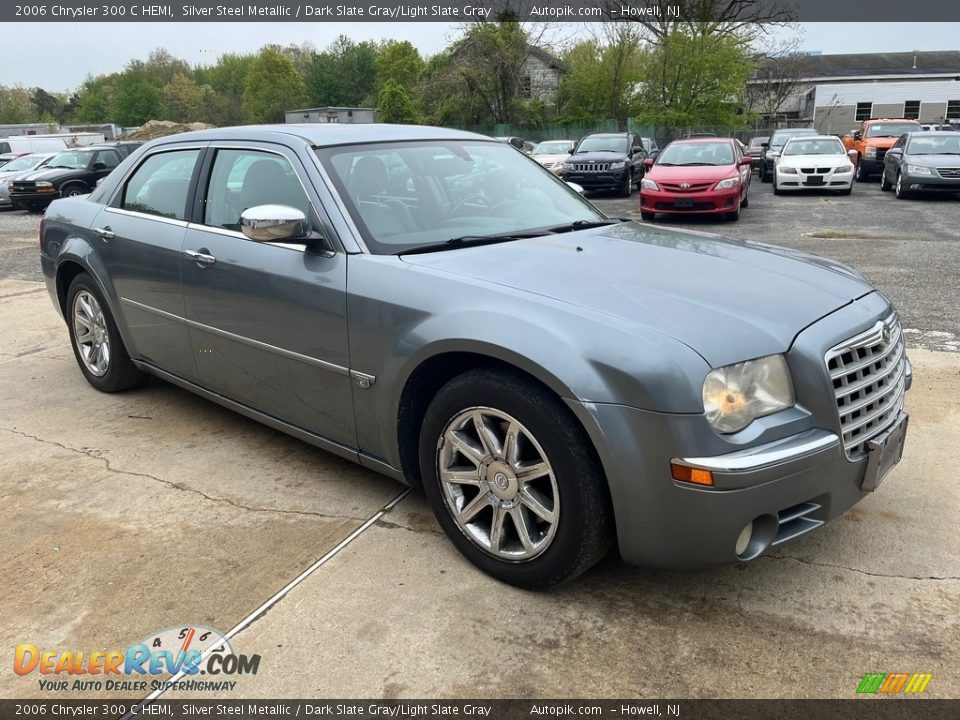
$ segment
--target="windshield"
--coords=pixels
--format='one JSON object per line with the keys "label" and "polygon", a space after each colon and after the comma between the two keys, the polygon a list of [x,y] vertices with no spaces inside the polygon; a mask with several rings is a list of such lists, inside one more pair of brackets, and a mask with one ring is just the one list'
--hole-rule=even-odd
{"label": "windshield", "polygon": [[802,139],[794,138],[787,142],[782,152],[782,156],[812,155],[842,155],[846,153],[841,142],[835,138]]}
{"label": "windshield", "polygon": [[867,128],[865,136],[869,138],[872,137],[899,137],[905,133],[916,132],[921,130],[919,123],[880,123],[871,125]]}
{"label": "windshield", "polygon": [[42,162],[42,158],[35,156],[24,156],[15,159],[3,165],[2,166],[2,172],[25,170],[32,169]]}
{"label": "windshield", "polygon": [[606,217],[554,175],[502,143],[465,140],[461,141],[424,141],[335,147],[315,149],[369,248],[375,254],[394,254],[411,248],[434,244],[441,246],[453,239],[477,236],[523,234],[553,226],[606,221]]}
{"label": "windshield", "polygon": [[47,165],[52,168],[57,167],[76,169],[85,169],[87,166],[92,155],[92,152],[71,151],[56,154]]}
{"label": "windshield", "polygon": [[926,136],[912,137],[909,141],[906,151],[908,154],[915,155],[960,154],[960,134],[957,136]]}
{"label": "windshield", "polygon": [[534,155],[555,155],[567,153],[573,146],[573,141],[545,141],[536,145],[532,153]]}
{"label": "windshield", "polygon": [[732,146],[729,141],[721,141],[717,142],[703,142],[687,143],[677,142],[670,144],[658,157],[656,165],[670,165],[711,166],[730,165],[734,163],[734,155]]}
{"label": "windshield", "polygon": [[622,136],[601,136],[588,136],[581,141],[576,151],[577,153],[596,152],[609,152],[621,154],[627,154],[628,141],[626,137]]}
{"label": "windshield", "polygon": [[780,132],[776,132],[772,137],[769,145],[779,147],[784,145],[790,138],[806,135],[817,135],[816,131],[812,129],[805,130],[803,129]]}

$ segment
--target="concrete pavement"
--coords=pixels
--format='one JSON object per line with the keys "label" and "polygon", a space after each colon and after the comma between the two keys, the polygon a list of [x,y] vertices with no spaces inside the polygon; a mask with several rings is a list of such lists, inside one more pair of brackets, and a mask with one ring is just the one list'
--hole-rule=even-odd
{"label": "concrete pavement", "polygon": [[[239,678],[235,697],[851,697],[865,672],[933,672],[929,697],[960,697],[960,400],[960,354],[911,350],[916,382],[907,402],[912,424],[904,461],[878,491],[837,521],[752,563],[694,575],[626,568],[614,556],[567,588],[535,595],[497,584],[468,565],[442,536],[421,495],[411,495],[234,637],[236,649],[263,656],[258,675]],[[106,396],[89,388],[76,367],[63,323],[35,282],[1,281],[0,291],[0,535],[0,653],[0,697],[38,697],[37,675],[18,677],[12,671],[13,645],[29,642],[48,649],[120,649],[164,627],[198,622],[227,632],[404,490],[401,486],[156,380],[134,392]]]}

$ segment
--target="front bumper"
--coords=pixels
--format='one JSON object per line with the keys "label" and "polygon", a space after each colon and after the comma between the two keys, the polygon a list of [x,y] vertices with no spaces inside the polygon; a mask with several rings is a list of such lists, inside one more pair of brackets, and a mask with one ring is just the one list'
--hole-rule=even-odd
{"label": "front bumper", "polygon": [[782,191],[819,190],[845,190],[852,187],[854,175],[854,169],[841,173],[831,170],[826,173],[808,173],[799,168],[795,174],[784,173],[779,166],[775,168],[777,188]]}
{"label": "front bumper", "polygon": [[629,170],[595,173],[572,172],[564,170],[561,174],[562,179],[568,182],[572,182],[581,186],[586,190],[617,190],[623,188],[625,182],[629,174]]}
{"label": "front bumper", "polygon": [[741,189],[739,185],[732,188],[718,191],[711,190],[692,193],[680,193],[669,191],[642,188],[640,194],[640,204],[641,210],[654,213],[681,215],[697,214],[701,215],[718,214],[732,212],[738,208]]}
{"label": "front bumper", "polygon": [[923,192],[960,192],[960,177],[956,178],[944,178],[937,175],[919,175],[909,174],[902,170],[901,175],[901,181],[905,189],[912,192],[916,191]]}
{"label": "front bumper", "polygon": [[[660,413],[620,405],[570,402],[570,407],[582,417],[603,462],[614,508],[620,554],[629,564],[676,569],[701,569],[750,559],[816,528],[846,511],[870,493],[863,486],[871,456],[849,461],[840,441],[841,426],[836,401],[823,356],[826,350],[870,327],[889,313],[889,305],[875,292],[839,310],[802,332],[787,354],[797,394],[798,406],[758,420],[739,437],[718,435],[710,430],[703,416]],[[708,488],[674,480],[669,465],[676,462],[713,471],[714,485]],[[755,542],[746,553],[737,551],[737,540],[748,525],[754,528]],[[907,363],[905,385],[908,389],[913,375]]]}
{"label": "front bumper", "polygon": [[54,200],[60,198],[59,191],[54,190],[50,192],[10,192],[10,199],[13,204],[28,205],[48,205]]}

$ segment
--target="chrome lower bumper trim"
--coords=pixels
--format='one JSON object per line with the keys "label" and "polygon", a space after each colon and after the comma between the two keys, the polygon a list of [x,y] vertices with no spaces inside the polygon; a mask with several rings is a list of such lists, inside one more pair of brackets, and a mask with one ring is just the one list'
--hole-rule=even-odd
{"label": "chrome lower bumper trim", "polygon": [[710,457],[676,458],[671,462],[718,473],[748,473],[800,459],[826,450],[839,444],[839,439],[836,434],[820,429],[814,429],[803,433],[762,445],[722,455]]}

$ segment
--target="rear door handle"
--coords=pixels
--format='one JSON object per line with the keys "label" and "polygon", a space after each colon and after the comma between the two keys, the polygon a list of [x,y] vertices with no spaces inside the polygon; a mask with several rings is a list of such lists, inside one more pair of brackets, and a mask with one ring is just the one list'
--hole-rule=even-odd
{"label": "rear door handle", "polygon": [[213,265],[216,261],[215,256],[201,252],[192,250],[184,250],[182,254],[192,259],[199,265]]}
{"label": "rear door handle", "polygon": [[94,228],[94,232],[104,240],[109,240],[114,238],[116,234],[112,230],[110,226]]}

